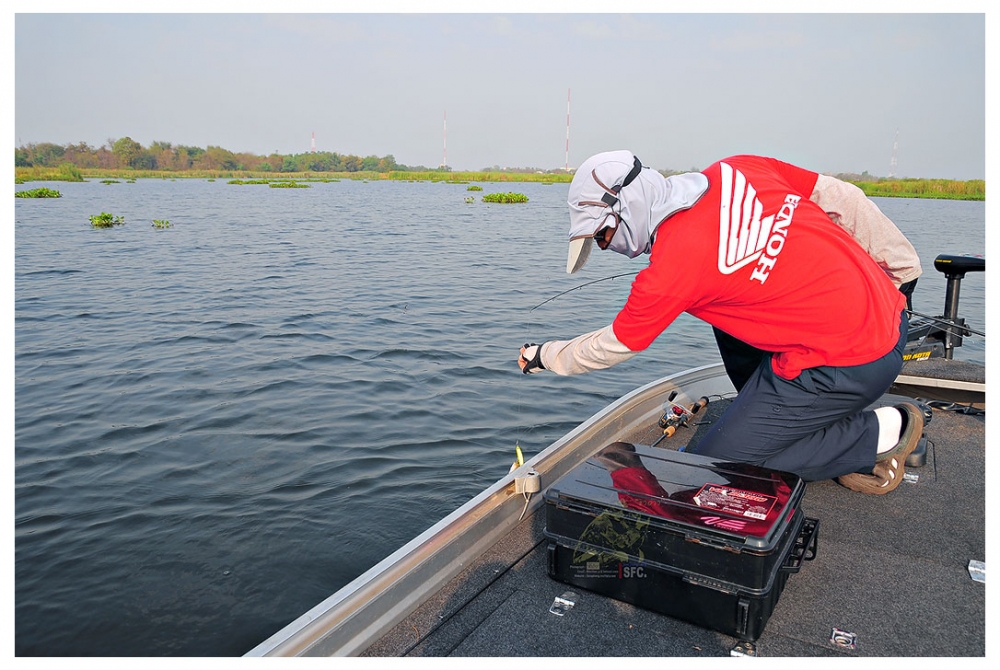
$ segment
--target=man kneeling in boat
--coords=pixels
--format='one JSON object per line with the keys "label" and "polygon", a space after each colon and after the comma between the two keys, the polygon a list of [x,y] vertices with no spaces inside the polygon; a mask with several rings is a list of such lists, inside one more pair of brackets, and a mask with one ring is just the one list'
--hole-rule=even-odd
{"label": "man kneeling in boat", "polygon": [[629,256],[650,255],[649,266],[637,274],[625,305],[610,325],[567,341],[550,341],[522,346],[518,362],[524,374],[548,370],[564,376],[611,367],[645,349],[684,311],[712,325],[726,370],[739,396],[699,443],[687,451],[794,473],[807,480],[835,479],[852,490],[883,495],[901,483],[905,459],[917,445],[923,429],[922,412],[912,403],[866,411],[890,386],[900,371],[908,325],[906,299],[921,271],[915,250],[897,228],[856,186],[770,158],[738,155],[717,162],[701,172],[664,177],[624,150],[591,156],[577,171],[569,188],[570,240],[567,273],[582,268],[594,245]]}

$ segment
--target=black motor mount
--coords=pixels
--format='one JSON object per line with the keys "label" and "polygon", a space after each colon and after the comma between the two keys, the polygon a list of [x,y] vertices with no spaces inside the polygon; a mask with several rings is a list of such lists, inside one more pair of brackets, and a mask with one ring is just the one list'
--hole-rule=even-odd
{"label": "black motor mount", "polygon": [[904,351],[904,361],[937,357],[952,359],[955,347],[962,346],[963,337],[972,333],[965,327],[965,319],[958,317],[958,310],[961,282],[967,273],[985,271],[985,258],[981,256],[940,254],[936,257],[934,263],[935,269],[945,274],[947,281],[944,310],[944,314],[935,318],[914,314],[911,318],[906,347]]}

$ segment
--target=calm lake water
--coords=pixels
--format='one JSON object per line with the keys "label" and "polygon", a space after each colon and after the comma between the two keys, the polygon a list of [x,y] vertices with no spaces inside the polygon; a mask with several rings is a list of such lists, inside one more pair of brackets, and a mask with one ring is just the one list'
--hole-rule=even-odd
{"label": "calm lake water", "polygon": [[[15,200],[15,650],[18,655],[140,656],[241,655],[507,473],[518,441],[529,458],[621,394],[663,375],[719,360],[708,326],[685,315],[646,352],[615,369],[578,377],[521,376],[514,359],[523,342],[567,338],[608,324],[624,301],[631,278],[609,280],[571,293],[531,311],[541,301],[586,281],[641,268],[642,261],[597,252],[578,275],[565,274],[568,185],[484,184],[484,193],[512,190],[529,196],[527,205],[487,205],[460,184],[354,182],[314,183],[307,189],[279,189],[196,180],[141,180],[135,183],[31,184],[58,189],[62,199]],[[915,310],[937,315],[943,308],[944,278],[931,267],[937,253],[985,253],[985,203],[879,199],[878,204],[917,245],[926,271],[915,294]],[[962,286],[961,311],[973,328],[985,330],[985,280],[970,274]],[[102,212],[123,216],[127,225],[109,230],[92,230],[88,216]],[[971,337],[955,357],[985,363],[985,339]],[[172,229],[154,229],[152,219],[170,220]]]}

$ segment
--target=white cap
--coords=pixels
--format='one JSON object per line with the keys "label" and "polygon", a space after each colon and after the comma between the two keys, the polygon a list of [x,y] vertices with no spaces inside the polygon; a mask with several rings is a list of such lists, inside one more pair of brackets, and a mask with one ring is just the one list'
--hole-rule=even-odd
{"label": "white cap", "polygon": [[602,153],[591,157],[578,168],[569,188],[568,203],[570,207],[570,236],[569,253],[567,261],[567,273],[574,273],[583,267],[590,255],[594,242],[593,235],[605,225],[606,220],[612,215],[611,210],[606,202],[602,200],[612,187],[620,186],[635,164],[635,156],[629,151],[622,150]]}

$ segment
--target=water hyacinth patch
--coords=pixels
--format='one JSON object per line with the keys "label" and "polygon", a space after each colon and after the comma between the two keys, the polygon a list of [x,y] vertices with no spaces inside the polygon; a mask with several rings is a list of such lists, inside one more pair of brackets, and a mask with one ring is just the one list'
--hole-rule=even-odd
{"label": "water hyacinth patch", "polygon": [[484,202],[495,203],[521,203],[528,202],[528,198],[524,194],[508,192],[506,193],[493,193],[484,195],[482,199]]}
{"label": "water hyacinth patch", "polygon": [[36,189],[24,191],[19,191],[15,192],[15,197],[24,198],[57,198],[61,197],[61,193],[55,190],[42,187]]}
{"label": "water hyacinth patch", "polygon": [[90,216],[90,222],[94,228],[111,228],[118,225],[124,225],[124,218],[121,216],[115,216],[111,213],[103,212],[101,214]]}
{"label": "water hyacinth patch", "polygon": [[469,191],[481,191],[484,189],[480,186],[476,185],[469,185],[466,190]]}
{"label": "water hyacinth patch", "polygon": [[163,229],[172,227],[172,224],[167,220],[153,220],[152,226],[159,229]]}

